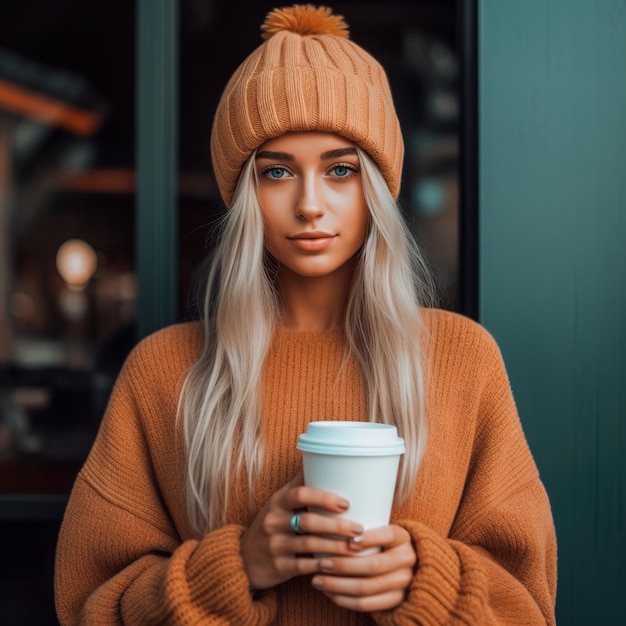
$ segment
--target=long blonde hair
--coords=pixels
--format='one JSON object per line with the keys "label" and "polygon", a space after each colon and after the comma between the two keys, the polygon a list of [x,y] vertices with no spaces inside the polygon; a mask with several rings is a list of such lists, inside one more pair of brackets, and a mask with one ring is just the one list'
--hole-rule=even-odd
{"label": "long blonde hair", "polygon": [[[246,469],[251,494],[263,462],[263,435],[261,421],[262,376],[265,359],[279,316],[277,285],[264,246],[263,220],[256,193],[254,153],[243,168],[232,204],[221,224],[221,235],[207,281],[204,302],[205,338],[203,352],[186,376],[180,399],[186,450],[186,503],[193,531],[200,535],[224,524],[232,473]],[[412,489],[425,446],[424,381],[420,306],[429,304],[432,292],[428,271],[397,205],[375,163],[358,147],[364,195],[370,211],[370,230],[360,254],[348,302],[345,323],[347,350],[358,361],[368,393],[368,420],[394,424],[406,441],[407,453],[403,456],[396,492],[396,503],[406,499]]]}

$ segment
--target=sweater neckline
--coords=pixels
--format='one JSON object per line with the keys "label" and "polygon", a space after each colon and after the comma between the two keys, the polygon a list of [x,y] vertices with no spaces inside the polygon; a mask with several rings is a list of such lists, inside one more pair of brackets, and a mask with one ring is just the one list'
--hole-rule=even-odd
{"label": "sweater neckline", "polygon": [[276,329],[275,335],[275,339],[281,342],[298,343],[345,343],[345,330],[304,331],[288,329],[281,327]]}

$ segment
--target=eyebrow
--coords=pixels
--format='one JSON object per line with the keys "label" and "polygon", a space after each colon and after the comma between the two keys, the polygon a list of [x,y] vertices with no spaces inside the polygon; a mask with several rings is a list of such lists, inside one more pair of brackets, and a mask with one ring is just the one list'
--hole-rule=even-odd
{"label": "eyebrow", "polygon": [[[283,152],[269,151],[262,151],[257,153],[256,159],[264,159],[287,162],[294,162],[295,158],[292,154]],[[356,148],[352,147],[345,147],[347,148],[336,149],[324,152],[319,156],[321,161],[328,160],[348,155],[357,155]]]}
{"label": "eyebrow", "polygon": [[267,151],[262,151],[257,153],[256,159],[266,159],[278,161],[282,161],[291,162],[295,161],[294,156],[288,153],[283,152]]}
{"label": "eyebrow", "polygon": [[332,150],[325,152],[320,155],[320,160],[327,160],[337,158],[342,156],[351,155],[356,155],[357,153],[356,148],[352,147],[343,148]]}

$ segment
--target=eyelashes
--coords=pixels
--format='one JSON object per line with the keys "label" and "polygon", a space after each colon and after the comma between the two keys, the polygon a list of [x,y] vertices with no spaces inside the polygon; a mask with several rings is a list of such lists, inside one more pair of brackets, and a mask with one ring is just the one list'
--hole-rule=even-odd
{"label": "eyelashes", "polygon": [[263,168],[260,173],[262,177],[272,180],[281,180],[293,174],[289,170],[282,166],[276,166],[274,165]]}
{"label": "eyelashes", "polygon": [[[360,171],[358,167],[351,163],[337,163],[328,168],[325,175],[334,179],[338,182],[343,182],[349,180]],[[280,181],[294,176],[293,172],[283,165],[271,165],[263,168],[260,172],[260,176],[265,179],[271,181]]]}
{"label": "eyelashes", "polygon": [[338,164],[334,165],[330,168],[329,172],[334,172],[335,176],[334,177],[341,181],[350,180],[359,170],[354,165],[347,163],[343,164]]}

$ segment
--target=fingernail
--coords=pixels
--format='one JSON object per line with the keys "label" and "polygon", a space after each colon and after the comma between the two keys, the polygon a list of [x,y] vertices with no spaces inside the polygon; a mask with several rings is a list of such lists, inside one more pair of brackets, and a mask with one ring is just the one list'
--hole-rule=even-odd
{"label": "fingernail", "polygon": [[354,537],[348,542],[348,546],[350,550],[357,552],[360,552],[363,548],[363,547],[360,542],[362,541],[362,537]]}
{"label": "fingernail", "polygon": [[324,586],[323,585],[322,579],[318,577],[314,577],[311,582],[312,582],[312,586],[318,589],[320,589]]}
{"label": "fingernail", "polygon": [[364,529],[362,525],[355,523],[350,526],[351,533],[352,532],[357,535],[361,536],[361,540],[362,538],[362,534],[364,531]]}
{"label": "fingernail", "polygon": [[324,571],[328,571],[333,569],[334,565],[333,561],[329,559],[322,559],[320,562],[320,569]]}
{"label": "fingernail", "polygon": [[337,501],[337,503],[338,507],[345,510],[349,508],[349,501],[346,499],[342,498]]}

